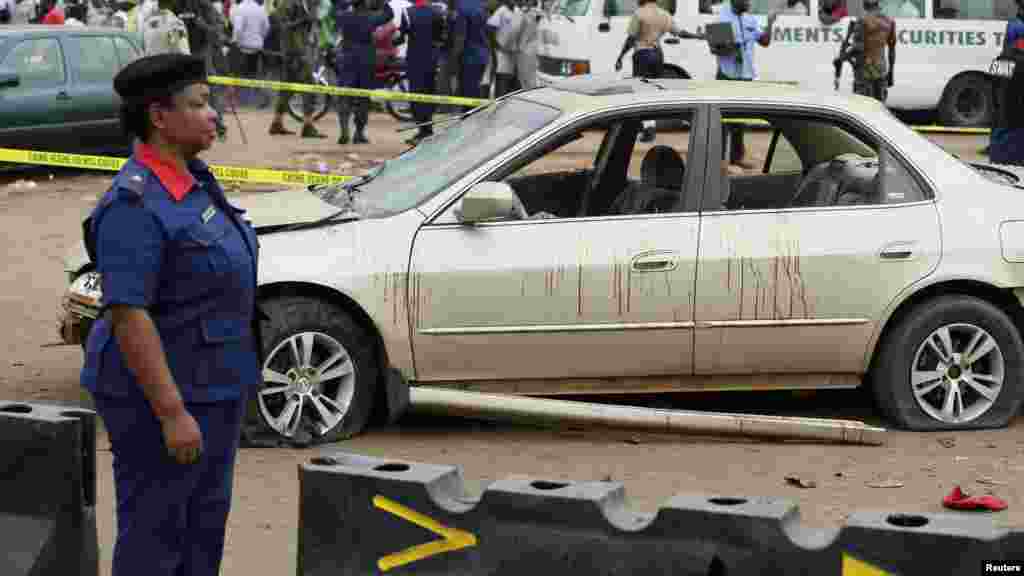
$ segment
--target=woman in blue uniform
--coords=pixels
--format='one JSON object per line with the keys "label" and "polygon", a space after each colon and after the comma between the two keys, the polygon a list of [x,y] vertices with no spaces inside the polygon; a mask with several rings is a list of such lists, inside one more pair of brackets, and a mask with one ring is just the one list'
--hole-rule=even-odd
{"label": "woman in blue uniform", "polygon": [[215,112],[211,109],[204,61],[183,54],[163,54],[133,61],[114,78],[114,86],[122,100],[122,125],[137,139],[134,152],[85,223],[86,246],[101,276],[104,308],[88,339],[81,384],[90,391],[110,436],[116,489],[117,535],[113,558],[113,576],[213,576],[219,573],[232,490],[233,470],[246,398],[261,378],[254,327],[257,245],[254,230],[228,201],[212,172],[196,155],[210,147],[216,136]]}
{"label": "woman in blue uniform", "polygon": [[[370,0],[354,0],[349,9],[349,1],[338,1],[335,16],[336,29],[342,40],[342,45],[337,57],[336,67],[338,74],[338,86],[343,87],[369,90],[376,88],[375,83],[376,49],[374,37],[374,31],[392,20],[395,14],[389,4],[384,3],[380,11],[369,5]],[[356,144],[369,144],[365,131],[368,121],[369,99],[364,97],[340,97],[338,104],[338,114],[341,131],[338,144],[344,145],[349,143],[349,118],[354,106],[354,122],[356,131],[352,141]]]}

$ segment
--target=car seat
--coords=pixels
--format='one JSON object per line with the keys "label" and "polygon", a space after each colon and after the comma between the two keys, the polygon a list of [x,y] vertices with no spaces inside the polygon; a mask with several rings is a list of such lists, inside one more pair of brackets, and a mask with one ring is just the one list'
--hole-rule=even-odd
{"label": "car seat", "polygon": [[830,161],[822,162],[814,167],[801,182],[788,207],[794,208],[830,206],[834,205],[840,194],[840,188],[843,182],[842,176],[846,167],[849,162],[864,159],[860,156],[851,153],[839,155]]}
{"label": "car seat", "polygon": [[647,152],[641,163],[641,183],[630,183],[615,200],[610,208],[610,213],[619,215],[651,213],[671,211],[681,197],[685,173],[685,162],[677,151],[669,145],[655,145]]}

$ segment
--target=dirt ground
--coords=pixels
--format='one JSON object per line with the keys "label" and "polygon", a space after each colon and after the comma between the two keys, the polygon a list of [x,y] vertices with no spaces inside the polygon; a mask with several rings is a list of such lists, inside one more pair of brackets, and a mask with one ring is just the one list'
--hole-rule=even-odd
{"label": "dirt ground", "polygon": [[[1024,527],[1024,420],[1018,419],[1010,429],[956,434],[921,434],[890,432],[884,447],[853,447],[677,437],[631,433],[540,430],[436,418],[410,417],[394,428],[375,428],[355,440],[325,448],[405,460],[459,465],[470,490],[478,492],[494,480],[516,473],[554,479],[593,480],[610,479],[624,483],[635,508],[651,512],[677,492],[704,492],[726,495],[786,497],[799,504],[806,524],[817,527],[839,525],[852,510],[868,508],[908,512],[942,512],[941,499],[958,483],[969,493],[992,493],[1008,501],[1010,509],[989,515],[1000,526]],[[66,281],[60,259],[80,238],[80,220],[109,182],[110,174],[54,173],[44,168],[21,174],[0,175],[0,187],[21,177],[38,182],[36,189],[0,191],[0,227],[7,237],[0,247],[0,314],[8,327],[0,336],[6,359],[0,366],[0,399],[85,404],[77,384],[83,355],[77,347],[52,346],[57,340],[56,309]],[[252,449],[240,453],[223,572],[224,576],[279,575],[295,573],[298,514],[297,467],[321,450]],[[211,162],[253,167],[300,168],[324,158],[331,165],[391,157],[404,149],[394,122],[384,115],[374,115],[369,133],[374,145],[339,147],[335,142],[338,129],[332,116],[320,121],[330,138],[318,141],[266,135],[269,117],[265,112],[242,112],[249,143],[243,146],[232,118],[228,142],[216,144],[206,157]],[[882,426],[862,394],[855,391],[802,394],[677,396],[665,399],[635,398],[627,401],[689,408],[851,418]],[[98,511],[102,574],[109,575],[114,529],[110,446],[101,430],[98,442]],[[970,136],[932,136],[938,143],[968,159],[985,144],[982,138]],[[815,488],[800,488],[786,483],[787,475],[817,482]],[[559,163],[572,164],[585,156],[578,149],[560,156]],[[755,136],[754,149],[763,145],[763,136]],[[877,482],[889,483],[890,488],[871,487]]]}

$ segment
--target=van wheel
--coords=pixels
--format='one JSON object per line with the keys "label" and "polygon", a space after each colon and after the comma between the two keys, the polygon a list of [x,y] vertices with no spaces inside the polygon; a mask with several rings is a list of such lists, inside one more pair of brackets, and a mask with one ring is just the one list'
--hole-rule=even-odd
{"label": "van wheel", "polygon": [[939,105],[939,117],[941,122],[947,126],[962,127],[985,126],[990,124],[993,114],[993,99],[991,83],[984,77],[978,74],[961,74],[953,79],[946,87]]}
{"label": "van wheel", "polygon": [[924,302],[899,322],[880,344],[880,356],[871,379],[874,396],[881,411],[898,427],[913,430],[962,430],[1006,427],[1020,409],[1022,398],[1021,378],[1024,374],[1024,343],[1014,323],[1004,312],[986,301],[971,296],[951,295]]}
{"label": "van wheel", "polygon": [[263,366],[263,383],[254,400],[263,424],[282,439],[294,440],[297,435],[308,434],[314,443],[330,443],[355,436],[365,428],[371,414],[378,371],[373,351],[373,343],[363,327],[346,312],[327,302],[307,297],[285,297],[262,304],[270,319],[262,333],[265,358]]}

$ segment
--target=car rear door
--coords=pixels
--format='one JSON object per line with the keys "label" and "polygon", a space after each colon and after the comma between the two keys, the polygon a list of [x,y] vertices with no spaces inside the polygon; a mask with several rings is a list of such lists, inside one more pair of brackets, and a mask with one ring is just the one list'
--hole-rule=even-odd
{"label": "car rear door", "polygon": [[[941,255],[939,219],[932,193],[919,173],[885,141],[884,136],[860,121],[835,114],[771,106],[716,107],[711,114],[707,192],[702,210],[697,285],[695,364],[696,374],[737,375],[787,374],[773,382],[782,387],[856,385],[853,375],[862,372],[868,343],[884,310],[900,293],[935,270]],[[785,125],[806,176],[799,182],[769,173],[736,177],[722,169],[729,132],[721,117],[735,121],[750,118],[777,126]],[[748,160],[758,157],[773,133],[760,133],[747,129],[744,137]]]}
{"label": "car rear door", "polygon": [[20,83],[16,87],[0,88],[0,146],[12,148],[56,151],[65,149],[67,145],[66,123],[73,102],[69,92],[70,79],[66,57],[57,34],[24,37],[13,41],[0,63],[1,67],[19,74]]}
{"label": "car rear door", "polygon": [[120,67],[113,36],[81,33],[65,36],[63,40],[67,43],[72,75],[71,96],[73,105],[69,113],[69,120],[72,124],[75,142],[81,151],[97,153],[123,151],[131,141],[120,129],[119,110],[120,102],[113,88],[113,79]]}

